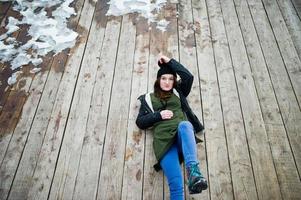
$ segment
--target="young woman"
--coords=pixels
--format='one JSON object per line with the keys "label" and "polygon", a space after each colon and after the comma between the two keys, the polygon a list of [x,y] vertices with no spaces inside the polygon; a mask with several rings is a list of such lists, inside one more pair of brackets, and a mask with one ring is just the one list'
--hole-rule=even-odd
{"label": "young woman", "polygon": [[[138,116],[136,120],[137,126],[142,129],[153,128],[153,149],[158,163],[154,165],[156,171],[162,169],[168,180],[170,195],[172,200],[184,199],[184,185],[180,164],[184,158],[188,179],[188,186],[190,194],[200,193],[208,187],[206,180],[200,171],[199,166],[199,162],[197,158],[197,150],[196,143],[202,141],[197,138],[195,134],[204,130],[204,128],[189,106],[186,98],[190,92],[193,81],[193,75],[182,65],[175,60],[162,55],[157,62],[160,68],[157,73],[157,79],[154,85],[154,92],[145,94],[139,97],[141,104]],[[177,73],[181,79],[177,82]]]}

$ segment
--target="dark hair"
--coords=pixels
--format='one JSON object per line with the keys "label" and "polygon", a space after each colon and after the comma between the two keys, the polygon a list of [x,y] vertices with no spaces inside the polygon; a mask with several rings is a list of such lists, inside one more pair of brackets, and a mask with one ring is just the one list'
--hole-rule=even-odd
{"label": "dark hair", "polygon": [[[168,91],[163,91],[160,86],[160,82],[161,76],[157,78],[154,84],[154,95],[158,98],[162,100],[166,100],[167,99],[171,96],[173,92],[172,90]],[[173,88],[174,88],[178,85],[177,84],[176,76],[173,76],[174,80],[173,84]]]}

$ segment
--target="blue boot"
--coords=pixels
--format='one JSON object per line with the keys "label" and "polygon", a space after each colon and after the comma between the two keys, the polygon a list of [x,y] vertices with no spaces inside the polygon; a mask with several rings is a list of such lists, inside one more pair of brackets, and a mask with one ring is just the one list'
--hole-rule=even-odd
{"label": "blue boot", "polygon": [[200,193],[203,191],[201,190],[206,190],[208,187],[207,181],[204,177],[200,171],[199,167],[199,163],[197,163],[189,165],[186,169],[187,170],[188,182],[189,193],[191,194],[195,194]]}

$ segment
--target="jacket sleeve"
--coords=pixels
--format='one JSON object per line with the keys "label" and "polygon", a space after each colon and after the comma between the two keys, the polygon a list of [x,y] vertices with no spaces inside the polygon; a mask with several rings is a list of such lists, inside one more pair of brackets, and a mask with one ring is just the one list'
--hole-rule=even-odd
{"label": "jacket sleeve", "polygon": [[146,129],[151,127],[155,124],[154,123],[161,121],[162,119],[161,115],[159,111],[151,112],[148,111],[145,105],[146,104],[141,104],[139,111],[139,113],[136,120],[136,125],[141,129]]}
{"label": "jacket sleeve", "polygon": [[187,97],[191,90],[193,82],[194,77],[193,76],[185,67],[174,59],[173,58],[166,64],[170,67],[171,67],[174,72],[175,72],[180,76],[181,80],[180,80],[178,85],[178,89],[180,89],[185,97]]}

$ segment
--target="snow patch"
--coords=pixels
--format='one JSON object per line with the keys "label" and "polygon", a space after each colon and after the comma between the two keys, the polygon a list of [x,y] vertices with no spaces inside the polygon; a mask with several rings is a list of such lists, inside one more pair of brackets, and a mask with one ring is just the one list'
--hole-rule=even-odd
{"label": "snow patch", "polygon": [[109,9],[106,14],[108,16],[112,15],[113,16],[119,16],[128,14],[133,13],[137,13],[148,20],[148,23],[154,23],[158,25],[157,28],[162,31],[165,31],[168,24],[164,22],[159,25],[158,14],[163,6],[166,4],[166,0],[155,0],[157,1],[149,0],[110,0],[109,5],[110,5]]}
{"label": "snow patch", "polygon": [[157,23],[157,27],[155,27],[163,32],[167,31],[166,30],[167,25],[168,27],[169,22],[164,19],[161,20]]}
{"label": "snow patch", "polygon": [[[10,16],[8,19],[8,23],[5,27],[6,33],[0,36],[0,60],[2,63],[6,62],[10,62],[12,70],[19,69],[22,65],[26,65],[31,63],[36,67],[42,63],[42,58],[50,52],[54,52],[56,54],[67,48],[71,48],[75,45],[78,34],[67,27],[67,19],[76,14],[74,8],[70,7],[70,4],[75,0],[15,0],[13,4],[13,9],[21,13],[22,19],[20,20]],[[21,25],[28,25],[28,35],[30,39],[25,44],[21,44],[11,35],[20,29]],[[10,83],[14,83],[16,74],[9,78]],[[52,10],[51,15],[47,14],[46,9]],[[39,70],[34,70],[36,74]],[[9,0],[0,0],[2,2]]]}
{"label": "snow patch", "polygon": [[17,77],[20,76],[18,75],[23,73],[20,71],[16,71],[18,72],[14,72],[11,76],[10,78],[9,76],[7,83],[8,81],[8,85],[12,85],[16,83],[17,81]]}

